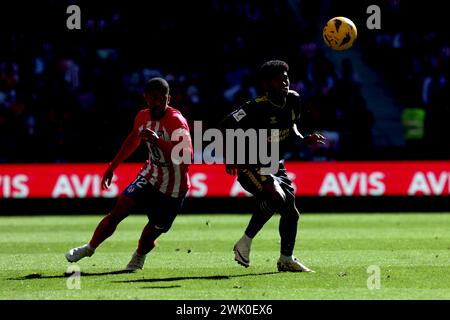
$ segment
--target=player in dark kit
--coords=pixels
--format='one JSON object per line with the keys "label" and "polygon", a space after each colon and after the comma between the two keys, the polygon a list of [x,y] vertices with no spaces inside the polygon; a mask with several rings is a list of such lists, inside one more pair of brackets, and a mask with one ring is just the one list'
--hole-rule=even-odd
{"label": "player in dark kit", "polygon": [[295,192],[291,181],[288,177],[284,166],[283,153],[292,143],[292,138],[299,139],[306,143],[324,143],[325,138],[317,133],[304,136],[298,130],[296,124],[300,119],[302,108],[299,94],[289,89],[290,82],[288,76],[289,66],[284,61],[274,60],[263,64],[260,70],[260,78],[265,94],[251,101],[247,102],[225,118],[221,125],[222,130],[231,129],[278,129],[280,160],[277,172],[273,174],[267,174],[261,170],[262,166],[258,165],[226,163],[226,173],[237,176],[241,186],[256,197],[258,204],[241,239],[234,245],[235,260],[240,264],[246,267],[250,266],[250,252],[252,240],[276,211],[280,213],[279,231],[281,239],[281,254],[277,264],[278,271],[305,272],[311,272],[312,270],[303,265],[293,254],[296,239],[298,219],[300,215],[295,203]]}

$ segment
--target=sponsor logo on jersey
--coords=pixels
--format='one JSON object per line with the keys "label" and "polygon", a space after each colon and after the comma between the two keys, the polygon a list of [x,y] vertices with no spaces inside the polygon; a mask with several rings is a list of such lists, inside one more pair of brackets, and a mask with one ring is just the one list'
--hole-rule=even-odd
{"label": "sponsor logo on jersey", "polygon": [[232,114],[233,116],[236,120],[238,122],[243,119],[246,115],[245,111],[242,109],[241,109],[237,111]]}

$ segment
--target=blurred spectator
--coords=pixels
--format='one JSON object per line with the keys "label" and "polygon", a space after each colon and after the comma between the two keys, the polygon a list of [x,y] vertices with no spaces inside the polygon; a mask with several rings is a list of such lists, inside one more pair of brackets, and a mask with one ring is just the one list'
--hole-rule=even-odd
{"label": "blurred spectator", "polygon": [[408,107],[403,110],[402,115],[402,120],[404,132],[404,137],[406,145],[406,156],[411,159],[426,159],[427,156],[424,149],[425,145],[424,144],[424,131],[426,111],[422,108],[418,108]]}
{"label": "blurred spectator", "polygon": [[331,104],[336,108],[336,121],[331,123],[336,123],[339,134],[339,159],[348,160],[352,159],[357,160],[370,159],[373,145],[372,136],[372,130],[374,122],[374,118],[372,113],[367,107],[365,98],[361,94],[360,85],[355,76],[351,60],[347,59],[343,59],[341,76],[337,80],[330,93]]}
{"label": "blurred spectator", "polygon": [[[182,110],[191,126],[194,120],[202,120],[205,128],[213,126],[239,104],[260,94],[252,76],[264,60],[284,59],[290,64],[291,88],[301,93],[304,109],[300,129],[306,131],[319,130],[329,138],[329,143],[321,148],[309,150],[299,147],[291,159],[316,160],[345,159],[370,159],[375,151],[371,135],[375,117],[368,109],[350,60],[344,60],[342,66],[334,66],[321,49],[322,39],[316,35],[323,16],[321,3],[298,2],[289,0],[268,2],[249,0],[238,1],[214,0],[206,3],[169,0],[151,4],[137,3],[127,7],[117,0],[108,1],[106,6],[88,2],[82,3],[83,19],[82,31],[72,31],[54,27],[60,9],[74,1],[43,0],[33,7],[31,19],[41,10],[46,10],[47,19],[41,22],[40,29],[23,27],[18,21],[20,14],[3,14],[0,23],[12,28],[4,28],[0,53],[0,162],[104,161],[111,158],[129,129],[116,124],[130,118],[142,104],[142,87],[147,79],[156,76],[167,77],[172,89],[171,105]],[[424,140],[429,147],[428,157],[448,157],[447,120],[450,115],[449,81],[450,71],[450,39],[441,31],[408,28],[395,28],[396,24],[405,27],[407,19],[402,15],[399,0],[388,0],[383,8],[383,29],[362,34],[357,50],[362,50],[364,61],[375,68],[393,88],[403,105],[425,109]],[[354,14],[371,2],[366,0],[358,7],[352,3],[332,2],[331,9]],[[32,144],[35,151],[14,147],[20,144]],[[340,77],[335,67],[341,67]],[[355,21],[360,26],[366,21]]]}

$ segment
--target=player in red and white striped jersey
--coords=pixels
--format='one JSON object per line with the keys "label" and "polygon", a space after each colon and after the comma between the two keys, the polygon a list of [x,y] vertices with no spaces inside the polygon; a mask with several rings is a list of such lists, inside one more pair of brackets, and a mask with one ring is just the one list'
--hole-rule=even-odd
{"label": "player in red and white striped jersey", "polygon": [[75,262],[86,256],[91,256],[102,242],[113,234],[118,224],[126,217],[138,202],[148,205],[150,213],[148,214],[149,222],[144,228],[138,243],[138,246],[126,268],[129,272],[143,268],[146,256],[155,246],[155,240],[163,233],[168,231],[182,206],[190,185],[188,171],[193,155],[192,144],[188,125],[186,120],[180,112],[168,105],[170,99],[168,82],[161,78],[154,78],[148,81],[144,90],[144,95],[148,108],[141,110],[136,116],[133,128],[125,140],[116,156],[109,165],[102,178],[102,187],[107,189],[111,182],[114,170],[137,149],[142,141],[147,145],[149,152],[149,158],[141,169],[136,178],[123,192],[112,211],[104,217],[95,230],[90,242],[80,247],[71,249],[66,255],[68,262]]}
{"label": "player in red and white striped jersey", "polygon": [[149,158],[142,169],[140,174],[146,178],[157,190],[169,196],[176,198],[184,194],[188,191],[190,185],[188,173],[188,164],[174,164],[171,159],[171,150],[172,146],[171,137],[174,132],[180,133],[189,136],[189,129],[186,121],[179,111],[169,106],[167,106],[164,116],[160,119],[153,117],[147,109],[141,110],[138,114],[135,120],[135,125],[133,130],[140,135],[148,134],[149,139],[154,136],[151,132],[156,133],[161,142],[156,139],[153,143],[146,141],[149,152]]}

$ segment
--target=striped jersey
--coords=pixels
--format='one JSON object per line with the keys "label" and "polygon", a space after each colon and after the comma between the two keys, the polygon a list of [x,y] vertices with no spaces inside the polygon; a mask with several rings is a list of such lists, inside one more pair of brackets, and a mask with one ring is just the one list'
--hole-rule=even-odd
{"label": "striped jersey", "polygon": [[[188,173],[189,163],[183,163],[177,164],[172,161],[171,157],[166,157],[158,146],[146,142],[149,152],[149,158],[141,169],[140,174],[146,178],[154,187],[164,194],[176,198],[184,196],[190,186],[189,174]],[[139,132],[147,128],[157,133],[159,137],[175,145],[182,139],[172,141],[171,138],[174,133],[178,136],[184,135],[188,140],[188,150],[184,148],[184,152],[190,152],[188,159],[192,160],[193,150],[188,125],[186,120],[180,112],[172,107],[168,106],[164,115],[160,118],[153,120],[149,109],[142,109],[136,116],[133,129]]]}

